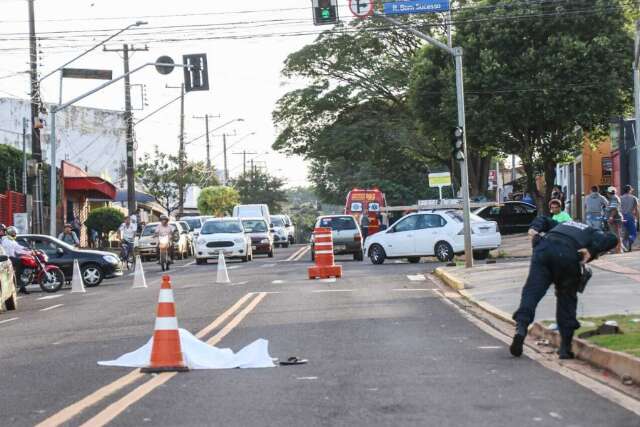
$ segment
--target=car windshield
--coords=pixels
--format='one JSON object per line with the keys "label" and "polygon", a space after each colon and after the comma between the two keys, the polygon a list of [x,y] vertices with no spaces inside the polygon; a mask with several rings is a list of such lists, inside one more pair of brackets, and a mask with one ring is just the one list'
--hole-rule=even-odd
{"label": "car windshield", "polygon": [[155,225],[147,225],[143,230],[141,234],[141,237],[151,236],[155,233],[156,227],[157,229],[158,224],[153,224]]}
{"label": "car windshield", "polygon": [[267,233],[268,229],[266,222],[263,220],[243,220],[242,222],[246,233]]}
{"label": "car windshield", "polygon": [[184,223],[185,222],[188,224],[189,228],[190,231],[194,231],[196,229],[201,228],[202,224],[199,218],[196,218],[192,219],[184,219]]}
{"label": "car windshield", "polygon": [[206,235],[210,234],[231,233],[243,233],[242,227],[238,221],[209,221],[204,224],[201,230],[201,234]]}
{"label": "car windshield", "polygon": [[357,228],[355,221],[352,217],[330,217],[326,218],[321,218],[319,226],[322,227],[330,227],[333,231],[354,230]]}
{"label": "car windshield", "polygon": [[[448,217],[455,220],[456,222],[463,223],[463,217],[462,212],[458,211],[450,210],[452,211],[447,211],[446,213]],[[486,221],[485,219],[479,216],[474,213],[471,213],[470,216],[472,222],[482,222]]]}
{"label": "car windshield", "polygon": [[282,227],[285,225],[282,217],[276,217],[274,216],[270,218],[274,226],[278,227]]}

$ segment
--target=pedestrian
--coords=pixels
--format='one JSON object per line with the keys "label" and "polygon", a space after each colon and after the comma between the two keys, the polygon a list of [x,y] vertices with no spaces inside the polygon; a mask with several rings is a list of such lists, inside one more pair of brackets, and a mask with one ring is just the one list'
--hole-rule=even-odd
{"label": "pedestrian", "polygon": [[585,224],[571,221],[560,224],[547,217],[538,217],[532,222],[529,235],[535,243],[528,276],[522,291],[520,305],[512,317],[516,322],[516,332],[509,350],[514,357],[521,356],[529,325],[534,321],[537,306],[546,293],[551,284],[555,284],[556,304],[556,319],[561,337],[559,355],[561,359],[571,359],[575,357],[571,349],[574,331],[581,326],[576,317],[578,293],[582,293],[591,275],[591,270],[586,264],[617,245],[617,239],[613,234],[603,232]]}
{"label": "pedestrian", "polygon": [[609,205],[614,202],[619,206],[621,202],[620,198],[617,194],[617,190],[615,187],[611,186],[607,188],[607,196],[609,201]]}
{"label": "pedestrian", "polygon": [[72,228],[74,232],[78,238],[81,236],[81,229],[82,225],[78,217],[75,217],[72,222]]}
{"label": "pedestrian", "polygon": [[619,210],[619,206],[617,202],[613,201],[609,206],[607,223],[608,221],[609,231],[618,238],[618,242],[615,253],[619,254],[623,253],[624,249],[622,239],[622,230],[624,222],[624,219],[622,215]]}
{"label": "pedestrian", "polygon": [[369,218],[367,213],[363,213],[361,216],[360,220],[361,232],[362,232],[363,242],[365,241],[368,235],[370,222]]}
{"label": "pedestrian", "polygon": [[566,198],[565,194],[562,191],[560,187],[556,185],[556,186],[553,187],[551,195],[551,198],[556,200],[560,200],[561,204],[561,209],[564,211],[566,208],[566,203],[565,205]]}
{"label": "pedestrian", "polygon": [[609,204],[607,199],[599,193],[599,189],[596,185],[591,188],[591,194],[585,198],[584,207],[586,222],[589,226],[602,231],[602,218]]}
{"label": "pedestrian", "polygon": [[80,243],[76,233],[74,232],[71,224],[64,224],[64,231],[58,235],[58,239],[72,246],[79,246]]}
{"label": "pedestrian", "polygon": [[639,205],[637,197],[633,195],[635,189],[630,185],[626,185],[623,190],[623,194],[621,198],[620,211],[623,217],[625,234],[624,243],[627,250],[631,252],[634,243],[637,237],[637,221],[639,217],[638,205]]}
{"label": "pedestrian", "polygon": [[549,202],[549,209],[553,220],[559,223],[567,222],[572,220],[571,216],[566,212],[562,210],[562,201],[558,199],[554,199]]}

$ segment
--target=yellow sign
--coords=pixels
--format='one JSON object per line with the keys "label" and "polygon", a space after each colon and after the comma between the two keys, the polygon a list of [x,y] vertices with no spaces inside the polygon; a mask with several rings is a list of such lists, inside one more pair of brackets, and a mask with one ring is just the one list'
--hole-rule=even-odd
{"label": "yellow sign", "polygon": [[449,186],[452,184],[451,177],[450,173],[436,173],[432,174],[429,174],[429,187],[440,187]]}

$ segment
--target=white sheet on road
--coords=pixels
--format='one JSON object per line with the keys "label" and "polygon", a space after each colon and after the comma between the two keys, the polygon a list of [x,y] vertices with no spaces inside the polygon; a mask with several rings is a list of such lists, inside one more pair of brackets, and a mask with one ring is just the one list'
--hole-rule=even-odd
{"label": "white sheet on road", "polygon": [[[181,346],[186,365],[191,369],[222,369],[245,368],[263,368],[275,366],[268,350],[268,340],[259,339],[248,345],[236,353],[229,349],[220,349],[199,340],[187,330],[180,329]],[[108,366],[140,368],[149,366],[152,344],[152,338],[142,347],[115,360],[97,362],[102,366]]]}

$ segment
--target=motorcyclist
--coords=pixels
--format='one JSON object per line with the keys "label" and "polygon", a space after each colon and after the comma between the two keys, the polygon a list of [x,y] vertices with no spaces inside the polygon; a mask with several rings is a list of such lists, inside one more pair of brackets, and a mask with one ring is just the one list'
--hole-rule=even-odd
{"label": "motorcyclist", "polygon": [[[166,215],[160,215],[160,224],[156,228],[154,234],[154,238],[158,239],[161,237],[169,237],[169,248],[170,262],[173,262],[173,248],[174,232],[173,228],[169,223],[169,217]],[[159,252],[160,248],[158,243],[157,249],[158,261],[159,259]]]}
{"label": "motorcyclist", "polygon": [[127,247],[127,255],[129,255],[133,252],[134,248],[134,244],[135,238],[137,232],[137,228],[136,224],[132,222],[131,217],[126,217],[124,221],[119,228],[120,237],[123,245]]}
{"label": "motorcyclist", "polygon": [[0,224],[0,235],[2,236],[1,245],[6,254],[10,259],[13,265],[16,278],[16,282],[19,286],[19,293],[25,294],[29,294],[26,288],[19,279],[22,272],[22,264],[19,258],[22,255],[29,255],[31,251],[23,247],[15,240],[17,235],[17,229],[12,226],[6,228],[4,224]]}

